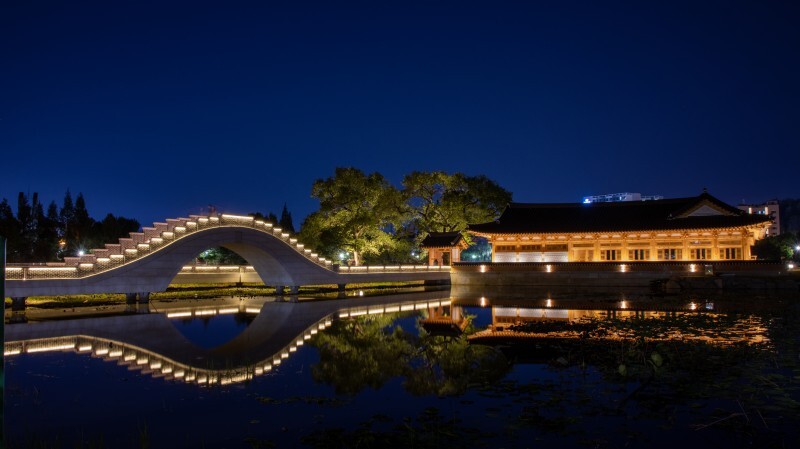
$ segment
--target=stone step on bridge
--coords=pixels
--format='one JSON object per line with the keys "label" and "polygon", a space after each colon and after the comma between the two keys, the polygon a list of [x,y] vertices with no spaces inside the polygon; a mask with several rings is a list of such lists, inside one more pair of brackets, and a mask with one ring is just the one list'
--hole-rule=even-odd
{"label": "stone step on bridge", "polygon": [[449,282],[450,270],[447,266],[421,267],[398,266],[384,267],[338,267],[306,246],[274,224],[247,216],[222,214],[205,216],[192,215],[188,218],[168,219],[134,233],[79,257],[67,257],[62,264],[16,266],[6,267],[6,295],[13,298],[12,309],[23,310],[26,297],[105,293],[125,293],[130,301],[146,302],[151,292],[165,291],[174,278],[204,250],[213,247],[224,247],[235,252],[247,260],[265,285],[276,286],[276,294],[283,294],[287,287],[290,294],[296,294],[301,285],[338,285],[342,291],[348,283],[368,283],[414,281]]}

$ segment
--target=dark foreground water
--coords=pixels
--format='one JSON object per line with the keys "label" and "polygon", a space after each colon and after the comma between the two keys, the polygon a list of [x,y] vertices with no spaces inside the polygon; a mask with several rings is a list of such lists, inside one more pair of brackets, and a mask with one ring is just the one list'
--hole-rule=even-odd
{"label": "dark foreground water", "polygon": [[487,297],[484,292],[441,292],[325,301],[276,302],[272,299],[222,299],[197,305],[188,303],[151,307],[151,313],[64,319],[6,325],[5,447],[181,448],[384,447],[442,448],[451,447],[630,447],[661,448],[798,447],[800,436],[800,315],[796,298],[651,297],[612,293],[603,295],[532,293],[509,298]]}

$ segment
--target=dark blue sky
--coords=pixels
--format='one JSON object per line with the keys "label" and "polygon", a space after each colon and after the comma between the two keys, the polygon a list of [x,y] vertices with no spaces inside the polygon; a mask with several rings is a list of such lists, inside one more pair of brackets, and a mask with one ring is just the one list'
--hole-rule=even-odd
{"label": "dark blue sky", "polygon": [[90,213],[98,219],[108,212],[139,219],[143,223],[190,214],[211,203],[230,213],[279,211],[286,201],[297,224],[319,204],[309,196],[313,180],[330,176],[337,165],[381,172],[398,186],[403,175],[415,169],[485,174],[513,192],[516,202],[578,202],[583,195],[629,191],[673,197],[699,194],[703,187],[727,202],[800,196],[800,6],[795,2],[505,2],[362,2],[348,6],[297,2],[25,2],[4,2],[0,16],[3,64],[0,73],[0,131],[2,150],[0,194],[15,203],[17,191],[39,192],[44,199],[60,202],[66,189],[85,194]]}

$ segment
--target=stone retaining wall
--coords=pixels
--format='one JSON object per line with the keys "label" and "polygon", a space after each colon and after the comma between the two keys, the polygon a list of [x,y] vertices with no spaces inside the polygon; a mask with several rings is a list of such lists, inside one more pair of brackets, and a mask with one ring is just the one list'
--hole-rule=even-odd
{"label": "stone retaining wall", "polygon": [[787,273],[783,264],[779,262],[747,261],[725,262],[613,262],[577,263],[454,263],[451,273],[451,283],[455,285],[476,286],[592,286],[615,287],[649,287],[657,289],[676,290],[720,288],[755,289],[781,289],[798,290],[798,273]]}

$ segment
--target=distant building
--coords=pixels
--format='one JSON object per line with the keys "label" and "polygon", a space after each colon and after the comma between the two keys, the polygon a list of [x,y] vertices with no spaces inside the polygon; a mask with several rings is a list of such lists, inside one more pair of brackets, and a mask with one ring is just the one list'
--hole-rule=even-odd
{"label": "distant building", "polygon": [[759,204],[745,204],[741,203],[736,207],[752,215],[763,215],[769,217],[773,222],[766,232],[766,236],[773,236],[780,235],[781,231],[780,222],[780,214],[779,203],[777,199],[772,200]]}
{"label": "distant building", "polygon": [[585,204],[607,202],[617,202],[640,201],[662,200],[664,197],[660,195],[642,195],[639,193],[623,192],[625,193],[602,194],[604,195],[584,196],[581,201]]}
{"label": "distant building", "polygon": [[725,203],[705,192],[695,197],[667,199],[656,201],[621,201],[590,203],[543,204],[539,203],[510,203],[496,221],[468,225],[468,232],[488,239],[492,246],[492,262],[573,262],[751,260],[751,248],[755,241],[765,236],[765,230],[771,226],[769,217],[756,214],[749,214]]}

